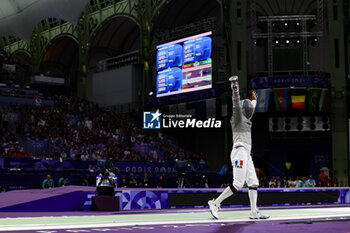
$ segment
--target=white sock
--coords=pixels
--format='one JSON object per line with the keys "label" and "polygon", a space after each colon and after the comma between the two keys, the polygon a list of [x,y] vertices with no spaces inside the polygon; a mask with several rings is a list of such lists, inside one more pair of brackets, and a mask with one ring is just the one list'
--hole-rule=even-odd
{"label": "white sock", "polygon": [[248,193],[250,201],[251,209],[252,212],[254,212],[258,211],[257,204],[257,197],[258,195],[257,190],[249,190]]}
{"label": "white sock", "polygon": [[220,205],[222,201],[231,196],[233,193],[230,187],[227,187],[221,194],[214,202],[216,205]]}

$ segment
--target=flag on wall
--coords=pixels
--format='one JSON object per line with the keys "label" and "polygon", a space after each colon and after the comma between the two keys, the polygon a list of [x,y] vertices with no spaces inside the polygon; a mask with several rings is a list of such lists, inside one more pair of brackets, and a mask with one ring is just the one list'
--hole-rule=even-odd
{"label": "flag on wall", "polygon": [[275,103],[276,107],[276,111],[282,112],[286,111],[287,103],[287,99],[288,89],[286,88],[279,88],[272,91],[274,91]]}
{"label": "flag on wall", "polygon": [[305,109],[305,102],[306,96],[304,95],[291,95],[291,101],[293,110],[294,109]]}
{"label": "flag on wall", "polygon": [[257,112],[267,112],[268,110],[269,105],[269,101],[271,90],[272,89],[260,89],[256,91],[258,95],[257,104],[255,110]]}
{"label": "flag on wall", "polygon": [[319,102],[319,111],[322,112],[326,112],[327,110],[328,101],[329,97],[329,92],[328,88],[322,88],[321,94]]}
{"label": "flag on wall", "polygon": [[310,88],[308,94],[308,99],[309,105],[308,103],[309,112],[316,112],[318,110],[319,100],[320,94],[322,90],[321,88]]}
{"label": "flag on wall", "polygon": [[302,88],[303,89],[299,88],[301,89],[297,88],[299,89],[291,89],[291,100],[292,108],[295,109],[305,109],[306,91],[306,89]]}

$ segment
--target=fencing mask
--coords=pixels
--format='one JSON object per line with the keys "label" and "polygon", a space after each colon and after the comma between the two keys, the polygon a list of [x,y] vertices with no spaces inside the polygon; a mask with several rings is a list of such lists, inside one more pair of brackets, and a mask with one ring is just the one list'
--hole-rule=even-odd
{"label": "fencing mask", "polygon": [[243,114],[247,119],[251,119],[254,113],[256,105],[256,100],[252,100],[252,101],[248,99],[245,99],[241,101],[242,111]]}

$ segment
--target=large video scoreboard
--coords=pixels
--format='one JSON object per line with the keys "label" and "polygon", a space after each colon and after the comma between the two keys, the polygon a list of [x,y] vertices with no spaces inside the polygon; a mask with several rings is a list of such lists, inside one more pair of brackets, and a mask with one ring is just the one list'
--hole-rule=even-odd
{"label": "large video scoreboard", "polygon": [[212,49],[212,32],[203,33],[163,44],[157,46],[157,59],[156,63],[157,69],[157,97],[161,97],[176,94],[212,88],[212,61],[211,57]]}

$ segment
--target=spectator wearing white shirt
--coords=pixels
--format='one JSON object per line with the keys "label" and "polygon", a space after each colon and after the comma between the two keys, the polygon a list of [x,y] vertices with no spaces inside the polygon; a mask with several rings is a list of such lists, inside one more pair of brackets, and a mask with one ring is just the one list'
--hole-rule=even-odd
{"label": "spectator wearing white shirt", "polygon": [[313,178],[312,175],[310,175],[308,180],[306,181],[307,187],[315,187],[316,186],[316,182]]}
{"label": "spectator wearing white shirt", "polygon": [[289,177],[288,182],[288,187],[292,187],[290,188],[295,187],[296,187],[296,182],[292,180],[292,177]]}

